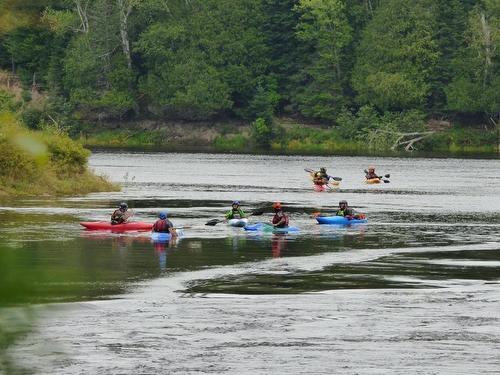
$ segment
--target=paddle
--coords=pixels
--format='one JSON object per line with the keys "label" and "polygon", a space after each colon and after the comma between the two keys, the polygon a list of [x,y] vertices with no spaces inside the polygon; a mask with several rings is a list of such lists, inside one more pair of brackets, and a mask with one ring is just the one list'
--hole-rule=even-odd
{"label": "paddle", "polygon": [[[318,172],[314,170],[309,168],[304,168],[304,172],[305,171],[309,173],[315,173]],[[342,178],[340,177],[329,176],[329,178],[334,180],[337,181],[342,181]]]}
{"label": "paddle", "polygon": [[[214,226],[217,224],[226,221],[223,219],[212,219],[205,223],[205,225],[210,226]],[[254,216],[259,216],[263,215],[264,211],[262,210],[254,210],[254,211],[250,213],[247,217]]]}

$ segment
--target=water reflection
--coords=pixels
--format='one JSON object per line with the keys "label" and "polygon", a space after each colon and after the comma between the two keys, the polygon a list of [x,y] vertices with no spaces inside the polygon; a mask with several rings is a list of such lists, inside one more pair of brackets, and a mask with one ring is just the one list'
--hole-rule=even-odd
{"label": "water reflection", "polygon": [[172,253],[178,246],[181,239],[176,237],[174,237],[167,241],[151,241],[157,257],[158,257],[160,273],[164,273],[167,268],[167,257],[168,253]]}

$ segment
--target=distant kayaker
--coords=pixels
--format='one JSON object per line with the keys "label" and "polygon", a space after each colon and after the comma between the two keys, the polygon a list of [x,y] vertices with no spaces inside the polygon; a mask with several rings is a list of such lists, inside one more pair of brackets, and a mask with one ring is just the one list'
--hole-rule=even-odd
{"label": "distant kayaker", "polygon": [[287,215],[283,212],[282,207],[280,202],[274,202],[273,207],[275,214],[272,220],[272,223],[274,227],[279,228],[284,228],[288,227],[289,221],[289,219]]}
{"label": "distant kayaker", "polygon": [[129,219],[132,215],[132,211],[128,210],[128,204],[123,202],[119,204],[119,208],[114,211],[111,216],[111,223],[112,225],[123,224],[127,223]]}
{"label": "distant kayaker", "polygon": [[177,233],[171,221],[167,219],[168,213],[165,211],[159,213],[159,218],[153,225],[152,232],[164,233],[168,233],[173,237],[177,237]]}
{"label": "distant kayaker", "polygon": [[232,202],[232,208],[225,214],[225,218],[226,220],[237,219],[242,219],[247,217],[247,216],[244,211],[240,208],[240,201],[237,200]]}
{"label": "distant kayaker", "polygon": [[381,178],[375,173],[375,167],[372,165],[368,167],[368,170],[365,175],[366,179],[377,179]]}
{"label": "distant kayaker", "polygon": [[341,200],[339,203],[339,208],[336,213],[335,215],[338,216],[342,216],[347,218],[350,220],[354,217],[354,213],[352,209],[348,207],[348,202],[345,200]]}
{"label": "distant kayaker", "polygon": [[313,180],[314,184],[321,185],[329,184],[328,183],[330,177],[327,173],[327,171],[325,167],[320,168],[320,171],[315,172],[313,176]]}

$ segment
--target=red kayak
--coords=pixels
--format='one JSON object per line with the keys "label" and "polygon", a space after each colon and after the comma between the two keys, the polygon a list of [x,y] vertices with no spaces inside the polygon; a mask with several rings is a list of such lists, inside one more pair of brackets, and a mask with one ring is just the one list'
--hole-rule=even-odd
{"label": "red kayak", "polygon": [[125,231],[146,231],[151,230],[153,225],[152,223],[138,222],[132,222],[124,224],[117,224],[113,225],[109,222],[100,221],[98,222],[80,222],[80,224],[88,230],[102,230]]}

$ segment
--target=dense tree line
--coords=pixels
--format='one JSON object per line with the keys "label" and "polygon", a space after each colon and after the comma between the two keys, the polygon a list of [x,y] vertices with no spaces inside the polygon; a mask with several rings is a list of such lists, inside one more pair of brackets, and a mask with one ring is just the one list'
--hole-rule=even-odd
{"label": "dense tree line", "polygon": [[268,137],[273,117],[285,115],[343,127],[348,137],[389,117],[409,128],[425,117],[443,118],[460,116],[476,123],[497,122],[500,110],[500,2],[496,0],[121,0],[0,0],[0,66],[6,70],[14,69],[27,87],[35,83],[48,94],[55,108],[88,120],[103,119],[154,117],[173,119],[202,120],[216,117],[238,118],[250,121],[259,120],[254,129],[264,140]]}

